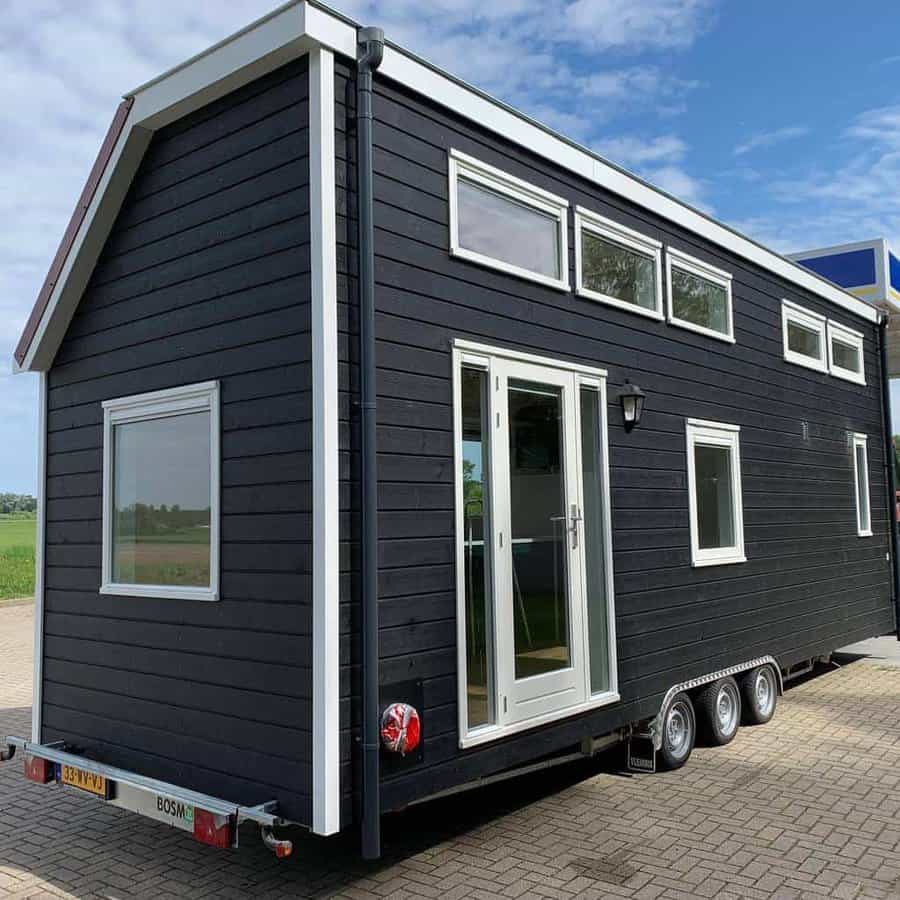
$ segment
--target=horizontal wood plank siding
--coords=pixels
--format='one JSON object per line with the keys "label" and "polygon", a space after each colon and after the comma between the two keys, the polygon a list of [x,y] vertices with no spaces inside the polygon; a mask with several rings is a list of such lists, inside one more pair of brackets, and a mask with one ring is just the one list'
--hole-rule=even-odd
{"label": "horizontal wood plank siding", "polygon": [[[386,809],[565,747],[651,713],[671,683],[769,652],[786,665],[893,626],[877,329],[723,250],[460,119],[406,89],[379,78],[375,108],[375,159],[381,659],[381,683],[421,678],[425,684],[424,762],[383,779]],[[457,732],[451,342],[457,337],[608,368],[613,534],[621,703],[480,748],[460,751]],[[731,345],[449,256],[447,154],[452,147],[733,274],[735,345]],[[747,564],[693,569],[690,560],[685,434],[687,416],[740,425]],[[341,334],[342,523],[345,602],[357,598],[356,439],[350,412],[356,389],[355,196],[352,191],[354,135],[346,129],[349,66],[338,64],[336,83]],[[789,364],[782,359],[781,302],[785,297],[864,333],[866,388]],[[867,433],[874,537],[857,538],[849,431]],[[356,611],[347,619],[344,690],[348,702],[344,729],[358,728],[358,644]],[[628,377],[648,393],[641,426],[626,435],[616,394]],[[574,233],[569,213],[569,276],[574,284]]]}
{"label": "horizontal wood plank siding", "polygon": [[[312,631],[310,282],[309,262],[308,67],[302,58],[155,134],[50,372],[43,739],[71,741],[115,764],[241,803],[253,804],[278,799],[286,816],[307,824],[311,819]],[[221,382],[221,601],[214,603],[99,596],[101,558],[102,400],[211,379]]]}

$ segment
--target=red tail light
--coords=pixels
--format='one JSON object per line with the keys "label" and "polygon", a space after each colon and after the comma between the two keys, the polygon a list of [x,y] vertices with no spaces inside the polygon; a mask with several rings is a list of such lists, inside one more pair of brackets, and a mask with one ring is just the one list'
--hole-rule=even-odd
{"label": "red tail light", "polygon": [[27,780],[40,784],[46,784],[55,780],[55,765],[46,760],[36,757],[32,757],[26,756],[24,762],[24,774]]}
{"label": "red tail light", "polygon": [[200,842],[218,848],[230,848],[233,844],[233,818],[228,816],[218,816],[210,812],[195,808],[194,813],[194,838]]}

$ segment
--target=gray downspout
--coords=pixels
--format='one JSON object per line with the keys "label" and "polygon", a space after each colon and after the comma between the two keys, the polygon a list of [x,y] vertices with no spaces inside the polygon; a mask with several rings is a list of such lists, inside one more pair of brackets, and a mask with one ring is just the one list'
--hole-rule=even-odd
{"label": "gray downspout", "polygon": [[898,559],[898,526],[896,514],[896,499],[897,483],[894,462],[893,433],[891,410],[890,381],[888,372],[887,339],[888,315],[884,313],[879,331],[880,343],[880,361],[882,381],[882,396],[885,448],[887,463],[887,480],[889,488],[888,506],[891,544],[892,585],[896,617],[897,637],[900,641],[900,559]]}
{"label": "gray downspout", "polygon": [[381,854],[380,816],[380,739],[378,607],[378,496],[376,440],[376,397],[374,235],[373,172],[373,73],[383,60],[384,36],[381,28],[360,28],[357,37],[357,98],[358,267],[360,314],[361,519],[361,593],[362,663],[362,854],[365,859],[378,859]]}

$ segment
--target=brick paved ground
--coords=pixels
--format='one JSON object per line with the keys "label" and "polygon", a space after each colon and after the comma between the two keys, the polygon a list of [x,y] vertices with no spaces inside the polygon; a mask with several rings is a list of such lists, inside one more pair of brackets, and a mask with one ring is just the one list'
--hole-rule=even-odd
{"label": "brick paved ground", "polygon": [[[243,847],[237,852],[216,851],[193,843],[190,837],[54,787],[42,788],[23,782],[20,763],[0,766],[0,897],[271,897],[300,896],[468,898],[533,897],[631,897],[640,900],[691,898],[900,898],[900,667],[858,661],[791,688],[769,726],[742,730],[730,747],[699,749],[681,773],[624,778],[595,764],[421,807],[385,821],[387,860],[375,867],[357,861],[353,838],[325,841],[298,837],[294,858],[280,863],[264,850],[252,830],[242,833]],[[27,733],[30,696],[31,607],[0,608],[0,732]]]}

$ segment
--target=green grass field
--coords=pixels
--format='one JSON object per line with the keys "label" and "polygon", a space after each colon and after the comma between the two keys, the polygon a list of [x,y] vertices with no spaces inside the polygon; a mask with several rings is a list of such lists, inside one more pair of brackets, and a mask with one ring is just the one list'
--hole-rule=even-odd
{"label": "green grass field", "polygon": [[36,530],[36,518],[17,515],[0,515],[0,604],[5,600],[32,596],[34,591]]}

